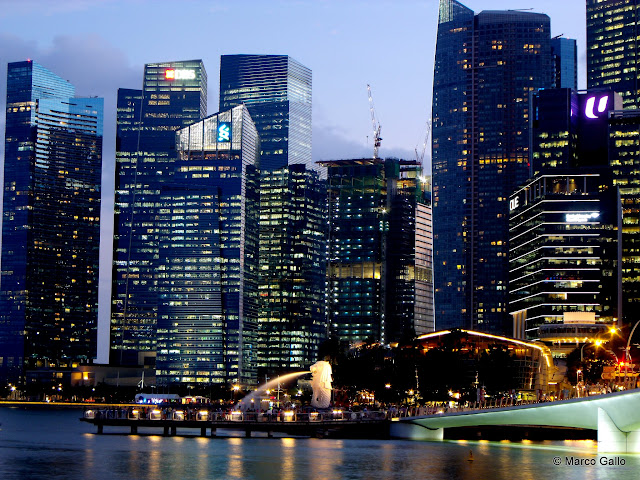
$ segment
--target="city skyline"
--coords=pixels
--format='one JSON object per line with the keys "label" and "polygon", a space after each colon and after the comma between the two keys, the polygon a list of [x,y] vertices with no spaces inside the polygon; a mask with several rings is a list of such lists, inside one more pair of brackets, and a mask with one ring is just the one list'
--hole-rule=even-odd
{"label": "city skyline", "polygon": [[[342,4],[335,2],[282,2],[267,5],[244,1],[243,15],[228,19],[234,10],[221,2],[212,4],[196,1],[181,5],[180,11],[168,11],[169,3],[154,3],[155,10],[147,17],[149,1],[125,5],[119,1],[50,3],[34,1],[19,4],[3,1],[4,33],[0,34],[0,50],[9,52],[0,68],[0,76],[5,76],[6,62],[32,58],[78,85],[78,94],[105,96],[105,124],[102,227],[103,242],[111,243],[114,174],[115,102],[117,87],[141,88],[139,72],[144,63],[179,58],[202,58],[209,72],[218,72],[220,54],[263,53],[289,55],[314,70],[314,160],[368,156],[373,148],[365,84],[371,83],[377,115],[383,126],[381,156],[414,157],[413,149],[424,141],[425,123],[431,112],[431,81],[438,7],[438,0],[424,2],[407,1],[392,5],[386,2]],[[551,16],[551,34],[578,39],[579,59],[579,85],[584,86],[585,29],[583,0],[569,2],[538,1],[535,11]],[[102,248],[100,316],[103,327],[108,328],[109,307],[110,259],[109,248]],[[501,1],[471,0],[464,4],[476,11],[520,6]],[[197,41],[215,31],[214,38],[232,38],[224,32],[231,32],[243,22],[246,35],[233,35],[233,42]],[[218,96],[218,76],[213,73],[209,88],[210,112],[216,111],[214,104]],[[188,33],[173,25],[186,24],[177,20],[188,17],[194,21]],[[265,37],[260,25],[267,18],[273,27]],[[0,105],[4,106],[5,86],[0,85]],[[0,121],[0,139],[4,137],[4,116]],[[116,21],[118,31],[127,31],[126,35],[114,35]],[[384,29],[378,28],[384,17]],[[378,35],[372,41],[372,30]],[[421,54],[415,55],[417,45]]]}

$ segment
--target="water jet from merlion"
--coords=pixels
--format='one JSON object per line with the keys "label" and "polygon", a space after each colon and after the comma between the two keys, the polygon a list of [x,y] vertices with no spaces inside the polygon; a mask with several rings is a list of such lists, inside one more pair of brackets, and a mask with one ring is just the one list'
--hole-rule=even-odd
{"label": "water jet from merlion", "polygon": [[318,361],[310,367],[310,370],[304,371],[294,372],[277,377],[261,385],[255,390],[240,400],[235,408],[243,410],[250,408],[252,403],[262,392],[280,385],[297,377],[312,373],[311,385],[313,393],[312,394],[311,406],[322,409],[329,408],[331,403],[332,385],[332,369],[330,364],[325,361]]}

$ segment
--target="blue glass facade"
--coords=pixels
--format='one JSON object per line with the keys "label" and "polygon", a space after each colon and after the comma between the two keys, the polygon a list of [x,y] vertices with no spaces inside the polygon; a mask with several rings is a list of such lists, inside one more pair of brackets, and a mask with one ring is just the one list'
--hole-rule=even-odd
{"label": "blue glass facade", "polygon": [[12,63],[8,65],[4,184],[0,334],[0,377],[18,380],[24,368],[63,366],[92,360],[96,356],[99,228],[103,117],[103,100],[99,98],[74,98],[74,86],[36,63],[29,61]]}
{"label": "blue glass facade", "polygon": [[318,344],[326,337],[327,328],[324,305],[326,225],[320,220],[326,209],[326,184],[320,178],[324,170],[312,162],[312,133],[311,128],[312,102],[312,71],[287,55],[222,55],[221,60],[220,83],[220,110],[243,104],[248,108],[261,139],[260,178],[260,269],[259,286],[260,292],[259,365],[262,373],[270,375],[291,369],[306,367],[315,362]]}
{"label": "blue glass facade", "polygon": [[113,273],[111,319],[111,342],[110,363],[136,365],[146,362],[152,364],[155,356],[158,300],[157,282],[158,254],[156,211],[162,188],[172,181],[176,162],[175,131],[197,121],[206,115],[207,75],[201,60],[192,60],[149,64],[145,65],[143,90],[119,89],[118,97]]}
{"label": "blue glass facade", "polygon": [[220,96],[219,107],[221,111],[242,104],[246,105],[255,123],[261,139],[261,152],[260,167],[263,172],[279,169],[295,163],[305,163],[309,169],[318,168],[312,162],[311,154],[312,134],[311,126],[312,114],[312,71],[287,55],[222,55],[220,73]]}
{"label": "blue glass facade", "polygon": [[554,77],[554,88],[571,88],[575,90],[578,88],[578,74],[577,68],[578,64],[577,57],[577,44],[576,40],[562,37],[553,37],[551,41],[552,54],[555,68]]}
{"label": "blue glass facade", "polygon": [[175,165],[174,181],[163,188],[157,210],[159,255],[158,286],[159,298],[156,377],[158,384],[241,384],[247,386],[256,385],[256,358],[258,251],[258,175],[256,167],[259,157],[259,141],[256,129],[246,107],[240,106],[211,116],[177,132],[178,158]]}
{"label": "blue glass facade", "polygon": [[463,327],[494,332],[510,331],[507,303],[508,269],[508,197],[513,190],[524,183],[529,175],[529,94],[540,88],[549,88],[553,81],[549,18],[545,15],[515,11],[483,11],[477,15],[456,0],[441,0],[436,48],[433,99],[433,186],[435,303],[437,328]]}

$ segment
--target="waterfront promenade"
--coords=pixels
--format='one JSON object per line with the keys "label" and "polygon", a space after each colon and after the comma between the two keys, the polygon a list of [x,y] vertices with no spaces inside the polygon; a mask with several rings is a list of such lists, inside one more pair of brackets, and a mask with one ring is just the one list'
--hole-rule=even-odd
{"label": "waterfront promenade", "polygon": [[178,434],[178,429],[198,429],[201,436],[216,436],[217,429],[244,430],[246,437],[250,437],[253,432],[264,432],[271,438],[275,432],[298,436],[356,438],[384,438],[388,436],[388,421],[384,412],[353,412],[337,410],[318,412],[298,412],[291,410],[281,410],[277,412],[244,412],[237,410],[224,411],[205,407],[155,407],[138,406],[134,407],[118,407],[91,409],[85,410],[80,420],[95,425],[99,434],[105,433],[105,427],[127,427],[131,434],[137,434],[140,427],[162,429],[164,436],[173,436]]}

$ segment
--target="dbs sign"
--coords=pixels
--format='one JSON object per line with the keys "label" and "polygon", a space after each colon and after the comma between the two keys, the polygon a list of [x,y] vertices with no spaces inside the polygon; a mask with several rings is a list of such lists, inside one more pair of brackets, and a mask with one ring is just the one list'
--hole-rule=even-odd
{"label": "dbs sign", "polygon": [[165,80],[194,80],[196,77],[194,70],[182,69],[166,69],[165,72]]}

